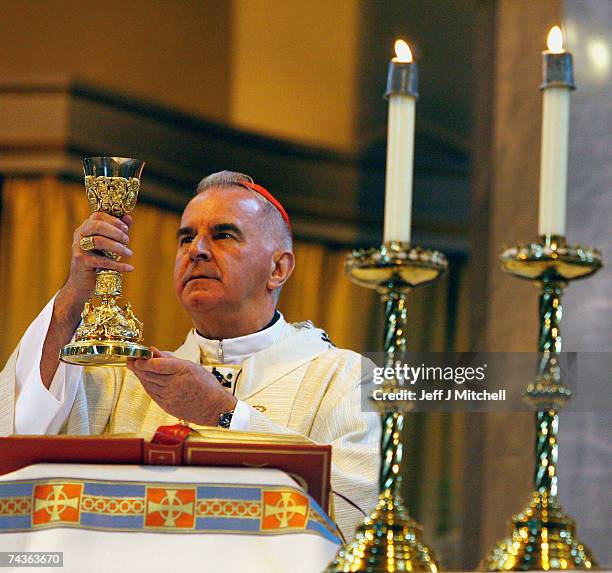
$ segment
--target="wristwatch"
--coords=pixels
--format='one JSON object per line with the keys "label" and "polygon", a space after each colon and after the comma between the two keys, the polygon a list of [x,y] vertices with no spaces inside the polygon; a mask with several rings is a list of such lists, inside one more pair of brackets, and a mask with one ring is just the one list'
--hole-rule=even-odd
{"label": "wristwatch", "polygon": [[218,425],[219,428],[228,429],[230,428],[231,423],[235,409],[227,412],[223,413],[219,416]]}

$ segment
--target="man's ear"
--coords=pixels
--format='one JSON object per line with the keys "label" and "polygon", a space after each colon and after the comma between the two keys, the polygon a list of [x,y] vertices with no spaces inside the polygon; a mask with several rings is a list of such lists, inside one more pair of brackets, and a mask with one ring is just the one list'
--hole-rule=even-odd
{"label": "man's ear", "polygon": [[292,251],[276,251],[273,255],[271,263],[271,272],[267,284],[269,290],[275,290],[283,286],[285,282],[290,278],[295,266],[295,258]]}

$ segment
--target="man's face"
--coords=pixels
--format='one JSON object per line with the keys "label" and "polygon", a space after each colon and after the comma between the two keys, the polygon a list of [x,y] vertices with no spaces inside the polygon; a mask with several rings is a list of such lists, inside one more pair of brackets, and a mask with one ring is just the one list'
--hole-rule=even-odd
{"label": "man's face", "polygon": [[260,220],[263,215],[263,208],[250,191],[240,187],[212,188],[192,199],[183,212],[178,235],[178,247],[175,264],[174,277],[175,290],[182,305],[192,316],[214,309],[229,312],[246,310],[262,303],[270,293],[267,284],[271,271],[274,249],[272,242],[264,240],[261,233]]}

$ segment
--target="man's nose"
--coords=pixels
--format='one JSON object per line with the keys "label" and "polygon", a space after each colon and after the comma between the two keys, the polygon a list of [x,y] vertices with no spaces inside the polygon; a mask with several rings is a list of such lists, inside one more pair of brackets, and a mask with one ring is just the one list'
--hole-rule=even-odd
{"label": "man's nose", "polygon": [[191,260],[196,260],[197,258],[201,258],[205,260],[210,260],[212,257],[208,241],[202,236],[198,236],[193,239],[190,245],[189,254]]}

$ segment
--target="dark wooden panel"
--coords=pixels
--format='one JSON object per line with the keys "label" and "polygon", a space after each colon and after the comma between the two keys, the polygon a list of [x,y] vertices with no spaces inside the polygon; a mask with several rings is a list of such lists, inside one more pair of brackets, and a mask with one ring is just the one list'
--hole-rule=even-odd
{"label": "dark wooden panel", "polygon": [[[86,155],[109,155],[138,157],[148,162],[143,176],[142,200],[173,210],[181,210],[192,195],[197,182],[205,175],[225,168],[248,173],[278,196],[290,213],[297,238],[351,246],[376,244],[381,239],[384,196],[385,144],[384,135],[360,153],[348,153],[301,145],[240,130],[197,118],[157,105],[136,100],[80,83],[48,87],[51,93],[65,95],[65,105],[54,111],[64,127],[58,144],[64,155],[44,160],[36,144],[35,133],[22,162],[7,161],[9,150],[0,150],[2,165],[17,165],[22,173],[28,160],[32,161],[32,172],[53,170],[68,178],[81,179],[80,158]],[[416,130],[414,241],[460,253],[466,252],[465,232],[467,216],[468,176],[468,158],[442,141]],[[23,94],[28,90],[23,86],[6,87],[2,93]],[[44,86],[32,86],[32,91],[40,96]]]}

